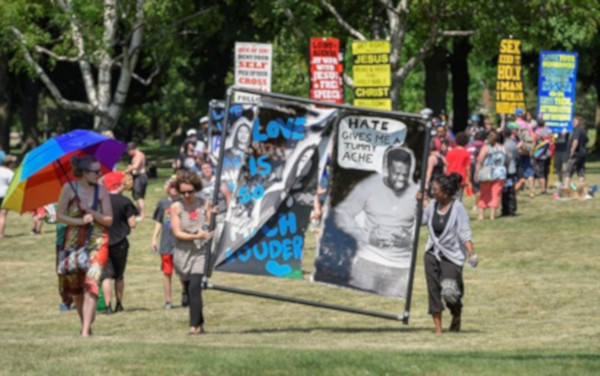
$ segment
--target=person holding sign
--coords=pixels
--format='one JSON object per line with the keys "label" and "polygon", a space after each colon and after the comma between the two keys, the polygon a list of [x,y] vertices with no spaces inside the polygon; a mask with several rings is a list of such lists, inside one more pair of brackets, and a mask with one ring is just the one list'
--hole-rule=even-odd
{"label": "person holding sign", "polygon": [[[405,296],[410,265],[416,202],[415,197],[418,187],[410,178],[415,167],[415,159],[411,150],[400,146],[392,146],[384,153],[383,166],[384,175],[377,173],[371,175],[357,184],[346,198],[334,209],[336,225],[342,230],[355,238],[357,243],[357,249],[350,272],[349,285],[356,288],[392,297],[401,297]],[[364,224],[360,223],[357,217],[364,214]]]}

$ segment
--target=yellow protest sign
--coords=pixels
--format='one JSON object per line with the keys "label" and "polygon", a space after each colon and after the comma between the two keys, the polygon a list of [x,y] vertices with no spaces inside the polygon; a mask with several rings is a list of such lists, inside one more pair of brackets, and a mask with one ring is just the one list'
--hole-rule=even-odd
{"label": "yellow protest sign", "polygon": [[354,95],[354,106],[388,110],[391,110],[390,88],[391,84],[391,67],[389,63],[389,55],[391,48],[389,41],[356,41],[352,43],[353,65]]}
{"label": "yellow protest sign", "polygon": [[498,67],[496,87],[496,113],[501,114],[513,114],[517,108],[525,109],[524,93],[522,76],[521,53],[521,41],[517,39],[502,39],[500,45],[500,54],[498,58]]}

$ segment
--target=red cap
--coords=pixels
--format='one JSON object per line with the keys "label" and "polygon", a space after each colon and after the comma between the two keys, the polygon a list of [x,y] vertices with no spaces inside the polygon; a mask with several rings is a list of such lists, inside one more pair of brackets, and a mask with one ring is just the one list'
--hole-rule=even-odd
{"label": "red cap", "polygon": [[104,176],[104,184],[109,191],[113,191],[117,189],[122,185],[124,177],[124,173],[120,171],[112,171]]}

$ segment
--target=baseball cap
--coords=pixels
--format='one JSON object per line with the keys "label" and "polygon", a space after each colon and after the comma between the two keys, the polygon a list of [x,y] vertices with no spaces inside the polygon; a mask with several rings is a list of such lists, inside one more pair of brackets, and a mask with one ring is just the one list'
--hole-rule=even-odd
{"label": "baseball cap", "polygon": [[520,116],[524,115],[524,110],[521,108],[516,108],[515,113],[516,116]]}
{"label": "baseball cap", "polygon": [[206,116],[204,116],[200,118],[199,122],[200,124],[207,123],[209,122],[209,118]]}
{"label": "baseball cap", "polygon": [[113,191],[117,189],[122,185],[124,177],[124,173],[120,171],[112,171],[104,176],[104,184],[106,188],[110,191]]}
{"label": "baseball cap", "polygon": [[186,132],[186,136],[190,136],[198,134],[196,133],[198,132],[194,129],[190,129]]}
{"label": "baseball cap", "polygon": [[479,120],[479,116],[477,115],[472,115],[470,119],[473,122],[478,122]]}
{"label": "baseball cap", "polygon": [[519,125],[515,122],[510,122],[507,124],[507,128],[510,129],[519,129]]}

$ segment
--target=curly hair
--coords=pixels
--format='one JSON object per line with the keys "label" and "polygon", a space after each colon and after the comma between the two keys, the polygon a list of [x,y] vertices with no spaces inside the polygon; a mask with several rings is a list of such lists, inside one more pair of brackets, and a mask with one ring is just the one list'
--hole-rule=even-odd
{"label": "curly hair", "polygon": [[195,172],[189,171],[182,171],[177,174],[174,184],[175,188],[180,192],[180,188],[181,184],[189,184],[193,186],[196,193],[202,189],[202,183],[200,177]]}
{"label": "curly hair", "polygon": [[448,197],[453,197],[457,193],[460,188],[460,184],[462,180],[462,176],[456,173],[452,173],[449,175],[440,175],[433,180],[438,183],[440,187],[441,192],[445,194]]}

